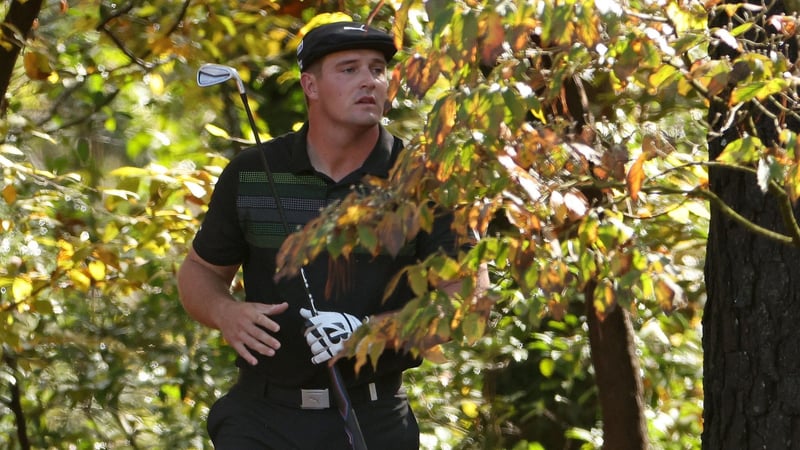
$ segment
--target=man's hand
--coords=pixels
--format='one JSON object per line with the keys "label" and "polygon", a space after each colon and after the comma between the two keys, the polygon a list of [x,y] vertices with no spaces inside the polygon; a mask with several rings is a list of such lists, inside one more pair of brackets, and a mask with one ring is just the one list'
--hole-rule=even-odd
{"label": "man's hand", "polygon": [[288,308],[288,304],[284,302],[279,304],[266,304],[251,302],[232,301],[221,308],[221,314],[217,322],[224,338],[228,344],[236,350],[239,355],[252,365],[256,365],[258,360],[250,350],[266,356],[273,356],[280,347],[280,342],[268,332],[277,332],[280,327],[270,316],[282,313]]}
{"label": "man's hand", "polygon": [[300,312],[301,316],[306,319],[306,327],[304,335],[312,353],[312,362],[317,365],[329,360],[343,349],[345,341],[350,338],[357,328],[361,325],[362,321],[352,315],[346,313],[321,311],[316,316],[308,309],[302,308]]}

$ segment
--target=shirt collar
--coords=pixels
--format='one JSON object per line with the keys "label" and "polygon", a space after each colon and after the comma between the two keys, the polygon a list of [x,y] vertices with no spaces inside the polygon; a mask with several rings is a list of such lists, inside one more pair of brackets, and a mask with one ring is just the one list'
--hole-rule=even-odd
{"label": "shirt collar", "polygon": [[[381,177],[387,177],[393,161],[392,151],[395,143],[395,137],[390,134],[384,127],[379,126],[380,134],[375,146],[370,153],[358,171]],[[304,172],[313,172],[314,170],[309,158],[307,145],[308,123],[307,121],[297,133],[291,149],[290,162],[290,169],[293,173],[298,174]]]}

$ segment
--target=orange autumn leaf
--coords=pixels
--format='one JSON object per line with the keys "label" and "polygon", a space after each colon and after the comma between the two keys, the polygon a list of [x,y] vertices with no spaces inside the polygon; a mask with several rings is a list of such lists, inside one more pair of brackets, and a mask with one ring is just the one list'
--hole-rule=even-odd
{"label": "orange autumn leaf", "polygon": [[645,155],[641,154],[634,163],[629,170],[626,177],[626,184],[631,197],[634,200],[638,200],[638,195],[645,177],[643,169],[643,165],[645,161]]}

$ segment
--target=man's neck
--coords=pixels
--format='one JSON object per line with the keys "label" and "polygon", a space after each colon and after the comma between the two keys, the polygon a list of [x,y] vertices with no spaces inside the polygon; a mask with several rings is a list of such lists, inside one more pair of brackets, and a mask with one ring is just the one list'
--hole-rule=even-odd
{"label": "man's neck", "polygon": [[380,129],[378,125],[365,129],[358,129],[338,127],[332,124],[325,126],[310,122],[308,131],[307,144],[309,158],[312,165],[317,171],[326,175],[335,181],[340,180],[362,166],[376,144],[380,134]]}

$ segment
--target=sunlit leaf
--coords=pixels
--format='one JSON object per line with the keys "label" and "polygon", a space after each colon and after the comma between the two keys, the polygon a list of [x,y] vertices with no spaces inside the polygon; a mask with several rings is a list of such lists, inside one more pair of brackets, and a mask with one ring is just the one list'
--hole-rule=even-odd
{"label": "sunlit leaf", "polygon": [[440,100],[436,108],[437,113],[434,117],[434,121],[432,121],[431,126],[435,128],[431,129],[434,143],[437,147],[443,145],[447,137],[451,131],[455,123],[455,119],[457,107],[456,101],[453,96],[448,96],[441,100]]}
{"label": "sunlit leaf", "polygon": [[543,358],[539,364],[539,370],[542,375],[546,378],[550,378],[554,374],[555,368],[555,363],[552,359],[548,358]]}
{"label": "sunlit leaf", "polygon": [[780,79],[773,79],[765,81],[758,81],[736,86],[731,94],[730,103],[734,104],[746,102],[754,99],[763,100],[770,96],[781,92],[789,86],[786,80]]}
{"label": "sunlit leaf", "polygon": [[721,153],[717,158],[717,161],[730,164],[749,164],[757,161],[763,145],[759,138],[752,136],[747,136],[743,138],[735,140],[727,144]]}
{"label": "sunlit leaf", "polygon": [[91,285],[91,278],[87,275],[83,269],[79,269],[75,268],[68,271],[68,277],[72,282],[75,288],[81,291],[88,291]]}
{"label": "sunlit leaf", "polygon": [[7,184],[2,191],[2,195],[6,203],[10,205],[16,201],[17,197],[17,192],[15,187],[11,184]]}
{"label": "sunlit leaf", "polygon": [[502,19],[497,13],[489,13],[483,16],[483,20],[480,24],[480,28],[482,36],[481,43],[481,62],[485,65],[491,67],[496,63],[498,57],[503,51],[503,47],[505,40],[505,32]]}
{"label": "sunlit leaf", "polygon": [[435,59],[436,53],[427,58],[417,54],[412,56],[406,64],[405,77],[406,83],[413,94],[420,98],[424,97],[428,90],[433,86],[440,74],[440,67],[437,60]]}
{"label": "sunlit leaf", "polygon": [[34,51],[27,51],[23,58],[26,75],[33,80],[46,80],[53,71],[48,57],[47,55]]}
{"label": "sunlit leaf", "polygon": [[32,294],[33,290],[33,286],[30,280],[25,278],[19,277],[15,277],[12,286],[12,295],[15,302],[21,302],[25,300]]}
{"label": "sunlit leaf", "polygon": [[478,417],[480,413],[479,414],[479,409],[477,404],[472,401],[466,400],[461,403],[461,408],[465,415],[470,418],[474,419]]}
{"label": "sunlit leaf", "polygon": [[230,139],[231,137],[227,131],[211,123],[207,123],[204,128],[208,133],[214,136],[226,139]]}
{"label": "sunlit leaf", "polygon": [[101,261],[95,260],[89,262],[88,266],[88,270],[89,274],[93,280],[97,281],[101,281],[105,279],[106,275],[106,265]]}
{"label": "sunlit leaf", "polygon": [[639,192],[645,177],[643,166],[646,158],[645,154],[641,154],[630,168],[628,171],[626,178],[626,184],[630,195],[633,200],[638,200]]}

